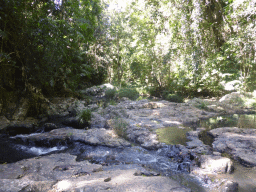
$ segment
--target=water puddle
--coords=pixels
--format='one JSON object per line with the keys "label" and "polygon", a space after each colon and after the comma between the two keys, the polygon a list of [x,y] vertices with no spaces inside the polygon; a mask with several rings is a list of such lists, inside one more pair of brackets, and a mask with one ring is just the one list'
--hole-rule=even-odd
{"label": "water puddle", "polygon": [[168,145],[174,145],[179,144],[186,145],[186,143],[188,140],[186,136],[186,134],[188,131],[192,131],[192,129],[187,127],[185,128],[171,127],[167,127],[165,128],[161,128],[157,130],[156,131],[156,132],[158,136],[159,141]]}
{"label": "water puddle", "polygon": [[256,114],[234,114],[232,115],[220,116],[211,118],[206,120],[201,120],[199,127],[203,127],[209,130],[220,127],[229,127],[248,128],[256,128]]}

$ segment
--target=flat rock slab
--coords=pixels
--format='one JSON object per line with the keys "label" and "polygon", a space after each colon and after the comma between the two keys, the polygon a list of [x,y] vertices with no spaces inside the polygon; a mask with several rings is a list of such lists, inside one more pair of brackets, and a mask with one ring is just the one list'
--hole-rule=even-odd
{"label": "flat rock slab", "polygon": [[[116,105],[111,105],[107,107],[100,112],[105,119],[110,119],[121,118],[125,120],[128,124],[127,129],[127,138],[131,141],[139,144],[145,148],[150,149],[157,149],[162,147],[162,144],[158,141],[158,137],[155,131],[160,128],[169,127],[178,127],[183,128],[185,124],[193,125],[198,123],[200,119],[204,118],[208,118],[217,114],[210,112],[204,111],[186,103],[175,103],[162,100],[163,101],[156,101],[152,102],[145,99],[144,100],[136,101],[127,100],[123,101]],[[109,122],[109,128],[115,128],[110,124]]]}
{"label": "flat rock slab", "polygon": [[256,130],[254,129],[245,129],[233,127],[225,127],[223,128],[219,128],[209,131],[209,132],[215,139],[212,145],[214,149],[218,151],[224,153],[222,152],[227,153],[233,156],[233,158],[238,160],[243,164],[249,166],[256,166]]}
{"label": "flat rock slab", "polygon": [[144,168],[138,165],[124,165],[108,167],[89,163],[87,161],[77,162],[75,156],[67,154],[52,154],[52,155],[24,160],[14,163],[0,165],[0,184],[1,188],[0,191],[4,192],[33,191],[46,191],[50,192],[63,191],[114,191],[118,192],[123,191],[139,191],[144,192],[159,191],[160,188],[162,192],[169,191],[189,192],[191,190],[182,186],[177,182],[167,177],[155,175],[154,174],[149,176],[135,174],[139,172],[147,172]]}
{"label": "flat rock slab", "polygon": [[101,145],[111,147],[119,147],[119,148],[131,146],[131,144],[127,141],[119,137],[115,134],[113,130],[107,130],[103,128],[97,129],[98,128],[86,130],[67,128],[61,128],[59,129],[55,129],[49,132],[38,134],[31,135],[27,136],[18,136],[14,138],[18,139],[16,138],[20,138],[25,142],[32,143],[34,142],[38,144],[42,143],[43,144],[49,143],[54,144],[61,143],[65,141],[71,142],[76,141],[77,141],[92,145]]}

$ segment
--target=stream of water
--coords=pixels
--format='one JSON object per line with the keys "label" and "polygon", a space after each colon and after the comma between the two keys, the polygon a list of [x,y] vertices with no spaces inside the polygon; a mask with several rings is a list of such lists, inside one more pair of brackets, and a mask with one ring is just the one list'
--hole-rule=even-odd
{"label": "stream of water", "polygon": [[[191,128],[186,128],[182,129],[173,127],[171,128],[166,128],[158,130],[158,133],[161,137],[161,142],[164,142],[169,145],[156,151],[152,150],[147,150],[139,146],[135,146],[122,149],[112,148],[101,146],[92,146],[83,144],[79,142],[75,142],[70,146],[53,146],[49,148],[33,146],[29,146],[15,142],[15,137],[9,137],[6,135],[0,135],[0,163],[9,163],[36,156],[59,152],[65,152],[77,156],[77,161],[89,160],[90,162],[104,165],[127,164],[138,164],[146,166],[178,181],[182,184],[192,189],[192,191],[207,191],[207,189],[200,184],[199,181],[190,175],[185,173],[180,168],[180,164],[175,161],[171,161],[168,155],[169,152],[176,149],[170,149],[170,145],[182,144],[185,145],[187,141],[186,136],[186,132],[191,131]],[[198,127],[204,127],[208,130],[220,127],[234,127],[234,126],[242,128],[256,128],[256,114],[252,115],[233,115],[211,118],[208,120],[203,120]],[[249,192],[256,191],[256,168],[245,168],[237,162],[235,162],[235,172],[232,174],[219,175],[219,179],[224,178],[239,182],[239,192]]]}

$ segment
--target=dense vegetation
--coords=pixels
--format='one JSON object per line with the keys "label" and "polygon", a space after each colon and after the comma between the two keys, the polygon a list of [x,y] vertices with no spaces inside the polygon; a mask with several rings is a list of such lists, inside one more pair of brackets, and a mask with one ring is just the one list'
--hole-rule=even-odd
{"label": "dense vegetation", "polygon": [[213,96],[223,94],[228,84],[242,91],[252,91],[256,89],[256,60],[255,55],[256,43],[256,2],[249,0],[196,0],[188,0],[184,1],[176,0],[129,0],[125,1],[109,0],[9,0],[2,0],[0,6],[0,103],[5,104],[9,98],[22,94],[33,98],[58,95],[65,96],[73,94],[76,90],[107,82],[123,87],[142,87],[153,95],[174,98],[178,95],[189,96]]}

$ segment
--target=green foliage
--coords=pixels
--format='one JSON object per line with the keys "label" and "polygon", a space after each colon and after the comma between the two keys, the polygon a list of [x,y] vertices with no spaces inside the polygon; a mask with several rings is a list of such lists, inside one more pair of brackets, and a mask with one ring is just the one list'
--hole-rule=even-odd
{"label": "green foliage", "polygon": [[230,105],[231,104],[243,106],[245,102],[243,98],[239,97],[235,97],[229,100]]}
{"label": "green foliage", "polygon": [[91,124],[90,123],[92,115],[91,110],[90,109],[86,109],[82,111],[81,111],[79,115],[80,123],[84,124],[85,123]]}
{"label": "green foliage", "polygon": [[113,120],[113,124],[114,130],[117,135],[126,139],[127,139],[127,132],[128,124],[124,119],[120,118],[117,118]]}
{"label": "green foliage", "polygon": [[126,97],[132,100],[136,100],[139,96],[139,95],[138,91],[134,88],[120,88],[122,89],[118,90],[118,97],[121,98]]}
{"label": "green foliage", "polygon": [[[119,97],[127,97],[134,100],[138,97],[137,91],[128,87],[131,86],[152,87],[148,90],[152,96],[163,97],[172,100],[177,100],[173,94],[191,97],[196,96],[218,96],[225,93],[224,85],[238,79],[242,85],[238,88],[243,91],[252,91],[256,89],[255,30],[255,13],[251,10],[254,5],[250,0],[246,0],[242,3],[238,0],[227,1],[220,3],[216,1],[211,1],[206,4],[204,0],[197,3],[193,1],[123,1],[128,4],[121,9],[110,9],[110,4],[117,4],[116,0],[67,1],[57,4],[53,1],[17,0],[2,0],[0,6],[0,92],[16,92],[28,94],[28,86],[31,85],[42,91],[45,96],[71,96],[74,91],[108,81],[124,88],[117,92]],[[0,94],[0,101],[4,104],[6,94]],[[113,100],[115,94],[110,91],[106,96]],[[167,90],[167,96],[163,91]]]}
{"label": "green foliage", "polygon": [[54,1],[38,1],[30,0],[26,1],[20,0],[2,0],[0,6],[1,10],[0,15],[0,76],[6,80],[0,82],[0,87],[28,92],[28,85],[32,85],[38,89],[42,90],[44,95],[48,96],[61,95],[70,96],[71,90],[75,91],[82,82],[88,86],[95,83],[100,83],[105,80],[105,68],[95,64],[94,59],[88,52],[90,44],[95,43],[94,32],[98,24],[97,18],[101,12],[100,1],[96,0],[79,2],[75,0],[67,1],[62,1],[62,4],[55,4]]}
{"label": "green foliage", "polygon": [[182,103],[184,100],[183,96],[176,94],[167,94],[167,96],[163,99],[167,99],[165,100],[172,102]]}
{"label": "green foliage", "polygon": [[115,89],[107,89],[105,92],[105,96],[107,100],[112,100],[116,97],[117,93],[117,90]]}
{"label": "green foliage", "polygon": [[147,87],[148,93],[149,91],[150,96],[161,97],[162,93],[162,89],[158,87]]}
{"label": "green foliage", "polygon": [[200,109],[207,109],[207,104],[204,102],[202,102],[194,106]]}
{"label": "green foliage", "polygon": [[110,105],[117,105],[116,101],[112,100],[111,100],[107,103]]}

